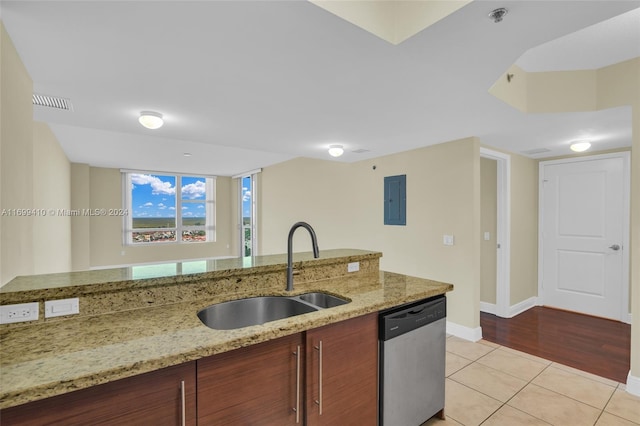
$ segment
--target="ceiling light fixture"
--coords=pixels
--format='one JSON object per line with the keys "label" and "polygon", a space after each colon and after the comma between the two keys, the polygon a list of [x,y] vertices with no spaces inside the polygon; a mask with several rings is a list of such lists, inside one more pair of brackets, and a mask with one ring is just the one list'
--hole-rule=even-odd
{"label": "ceiling light fixture", "polygon": [[493,10],[489,15],[488,14],[489,18],[493,19],[494,23],[498,23],[502,21],[504,16],[508,13],[508,9],[504,8],[500,8]]}
{"label": "ceiling light fixture", "polygon": [[343,146],[341,145],[330,145],[330,146],[328,150],[329,154],[334,157],[340,157],[344,152]]}
{"label": "ceiling light fixture", "polygon": [[591,147],[591,143],[587,141],[578,141],[571,144],[570,149],[575,152],[583,152],[587,150]]}
{"label": "ceiling light fixture", "polygon": [[149,111],[141,111],[139,119],[140,124],[146,128],[151,129],[157,129],[163,126],[163,115],[157,112]]}

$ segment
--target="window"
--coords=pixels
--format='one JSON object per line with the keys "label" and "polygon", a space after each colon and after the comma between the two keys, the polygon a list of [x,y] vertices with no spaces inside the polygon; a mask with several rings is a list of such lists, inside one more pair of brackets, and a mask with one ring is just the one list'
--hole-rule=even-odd
{"label": "window", "polygon": [[257,180],[258,174],[262,171],[259,169],[232,177],[238,181],[238,198],[239,202],[238,209],[239,213],[238,222],[240,249],[240,257],[246,258],[257,255],[258,251],[257,216]]}
{"label": "window", "polygon": [[215,240],[214,225],[215,177],[205,176],[175,175],[141,172],[124,172],[125,191],[125,207],[131,214],[125,217],[124,235],[125,244],[134,245],[141,244],[209,242]]}
{"label": "window", "polygon": [[242,249],[242,256],[245,257],[255,255],[253,248],[254,244],[254,230],[255,226],[253,197],[254,193],[252,189],[254,181],[251,176],[246,176],[241,178],[241,207],[242,233],[241,237]]}

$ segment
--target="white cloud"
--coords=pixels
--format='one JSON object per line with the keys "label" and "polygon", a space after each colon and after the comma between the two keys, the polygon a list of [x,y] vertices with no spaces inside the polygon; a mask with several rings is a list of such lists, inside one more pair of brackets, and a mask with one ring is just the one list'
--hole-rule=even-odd
{"label": "white cloud", "polygon": [[131,174],[131,178],[132,184],[143,185],[150,185],[152,189],[152,194],[158,194],[175,195],[175,187],[172,187],[171,182],[166,182],[162,181],[159,177],[151,175],[145,174]]}
{"label": "white cloud", "polygon": [[152,202],[148,202],[144,204],[143,207],[152,207],[153,205],[153,203]]}
{"label": "white cloud", "polygon": [[169,206],[169,210],[175,210],[175,207],[171,206],[170,208]]}
{"label": "white cloud", "polygon": [[191,183],[183,186],[181,190],[182,190],[182,197],[188,199],[204,198],[205,194],[205,190],[206,186],[204,181],[196,181],[195,183]]}
{"label": "white cloud", "polygon": [[198,205],[197,208],[199,209],[203,209],[206,207],[203,205]]}
{"label": "white cloud", "polygon": [[251,196],[251,191],[247,191],[243,193],[243,201],[249,201]]}
{"label": "white cloud", "polygon": [[189,208],[185,206],[184,207],[183,205],[182,210],[188,210]]}

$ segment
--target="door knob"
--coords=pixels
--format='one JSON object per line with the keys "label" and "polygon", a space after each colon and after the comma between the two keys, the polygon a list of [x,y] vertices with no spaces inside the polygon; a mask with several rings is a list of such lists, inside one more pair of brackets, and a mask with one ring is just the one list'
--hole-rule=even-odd
{"label": "door knob", "polygon": [[615,251],[618,251],[620,248],[621,247],[617,244],[615,244],[609,247],[609,248]]}

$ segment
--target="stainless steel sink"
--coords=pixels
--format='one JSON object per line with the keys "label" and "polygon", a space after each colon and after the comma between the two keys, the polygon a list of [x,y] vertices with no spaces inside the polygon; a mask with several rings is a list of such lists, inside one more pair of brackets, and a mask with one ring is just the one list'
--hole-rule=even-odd
{"label": "stainless steel sink", "polygon": [[288,297],[268,296],[261,296],[225,302],[212,305],[198,312],[199,319],[207,326],[214,329],[226,330],[239,328],[266,323],[267,322],[290,317],[311,312],[317,311],[318,307]]}
{"label": "stainless steel sink", "polygon": [[236,329],[286,318],[312,312],[345,304],[350,301],[329,294],[318,292],[313,292],[295,296],[264,296],[247,298],[214,304],[199,311],[197,315],[203,324],[213,329],[224,330]]}
{"label": "stainless steel sink", "polygon": [[345,299],[325,293],[317,292],[311,292],[313,293],[308,293],[298,296],[301,300],[310,303],[321,308],[329,308],[338,306],[349,303],[349,301]]}

